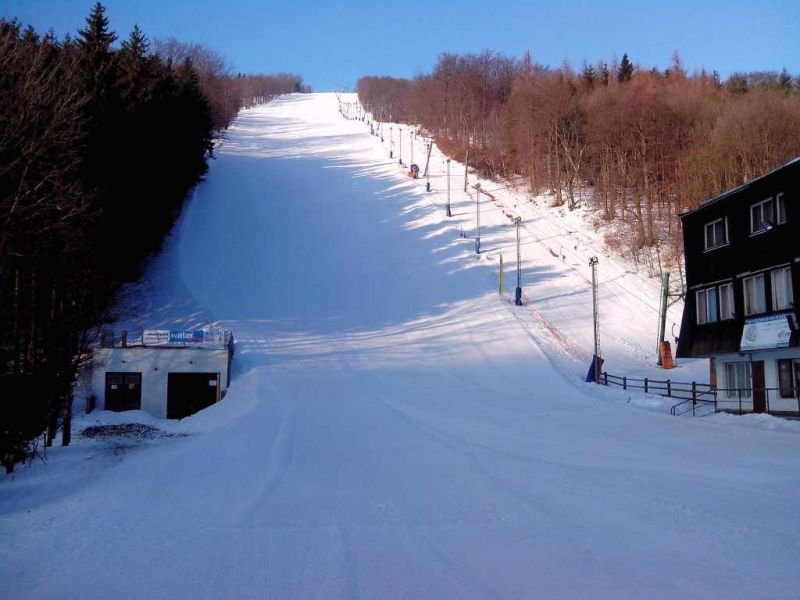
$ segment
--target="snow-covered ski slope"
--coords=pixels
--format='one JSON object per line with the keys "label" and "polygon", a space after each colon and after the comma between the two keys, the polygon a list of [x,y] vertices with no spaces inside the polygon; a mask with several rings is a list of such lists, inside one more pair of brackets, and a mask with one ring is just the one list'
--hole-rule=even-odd
{"label": "snow-covered ski slope", "polygon": [[[0,598],[796,598],[800,589],[800,429],[797,424],[767,417],[674,418],[666,413],[667,404],[581,382],[591,354],[591,316],[587,257],[600,252],[587,232],[563,235],[565,226],[543,207],[524,206],[524,286],[530,305],[519,308],[497,294],[497,263],[503,251],[509,288],[513,285],[513,230],[508,219],[487,203],[483,214],[482,257],[476,259],[472,238],[474,202],[453,184],[454,218],[445,218],[440,158],[429,195],[422,181],[408,180],[364,124],[341,119],[333,93],[289,96],[241,114],[167,246],[140,287],[148,297],[131,308],[128,326],[184,327],[216,321],[237,334],[234,380],[226,400],[179,423],[150,422],[182,437],[110,443],[78,438],[70,448],[51,448],[48,461],[0,480]],[[601,269],[605,353],[612,371],[645,370],[652,360],[658,285],[606,260]],[[146,418],[145,414],[91,414],[76,425]]]}

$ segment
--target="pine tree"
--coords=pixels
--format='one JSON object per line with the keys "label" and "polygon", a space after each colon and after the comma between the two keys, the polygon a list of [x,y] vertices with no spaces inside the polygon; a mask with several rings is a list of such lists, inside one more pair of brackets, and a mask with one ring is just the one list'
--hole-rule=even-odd
{"label": "pine tree", "polygon": [[581,78],[587,90],[591,90],[595,87],[596,73],[594,68],[591,64],[584,63],[583,68],[581,75]]}
{"label": "pine tree", "polygon": [[107,77],[112,59],[111,45],[117,38],[114,32],[109,30],[109,22],[105,14],[105,9],[99,1],[86,19],[86,28],[79,30],[78,44],[81,54],[84,67],[91,78],[88,83],[94,92],[108,82],[103,80]]}
{"label": "pine tree", "polygon": [[600,81],[603,86],[607,86],[609,82],[610,74],[607,62],[603,62],[600,69]]}
{"label": "pine tree", "polygon": [[739,95],[747,93],[749,89],[747,78],[744,74],[738,73],[733,73],[728,79],[725,85],[726,90],[733,95]]}
{"label": "pine tree", "polygon": [[791,92],[793,88],[793,84],[792,77],[788,72],[785,66],[779,76],[778,82],[778,86],[780,90],[787,94]]}
{"label": "pine tree", "polygon": [[634,66],[630,61],[628,57],[627,53],[624,53],[621,61],[617,70],[617,78],[620,83],[628,82],[632,77],[634,70]]}
{"label": "pine tree", "polygon": [[86,19],[86,28],[79,30],[79,45],[88,53],[108,53],[112,44],[117,38],[114,32],[109,30],[109,21],[105,15],[105,7],[98,1]]}
{"label": "pine tree", "polygon": [[151,61],[148,55],[149,49],[149,43],[139,28],[135,25],[128,39],[121,44],[121,48],[118,54],[118,73],[117,84],[123,97],[130,103],[135,103],[143,101],[151,82],[152,74]]}

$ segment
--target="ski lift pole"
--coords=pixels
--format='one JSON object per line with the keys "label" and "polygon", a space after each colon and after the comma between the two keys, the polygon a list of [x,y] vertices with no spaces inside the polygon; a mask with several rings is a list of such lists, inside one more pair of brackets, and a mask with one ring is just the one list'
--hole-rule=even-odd
{"label": "ski lift pole", "polygon": [[667,312],[669,297],[669,271],[664,271],[662,279],[662,290],[660,306],[659,321],[659,330],[657,354],[657,366],[663,366],[661,347],[665,339],[665,333]]}
{"label": "ski lift pole", "polygon": [[447,158],[446,162],[447,178],[447,203],[446,210],[447,217],[452,217],[451,208],[450,197],[451,199],[450,192],[451,184],[450,169],[450,165],[451,159]]}
{"label": "ski lift pole", "polygon": [[480,254],[480,204],[479,200],[480,194],[480,183],[475,184],[476,194],[476,231],[475,248],[476,254]]}
{"label": "ski lift pole", "polygon": [[410,163],[408,164],[412,164],[414,163],[413,146],[414,148],[413,139],[413,130],[409,130],[410,142],[409,140],[410,148]]}
{"label": "ski lift pole", "polygon": [[596,274],[597,270],[598,258],[594,256],[589,259],[589,264],[592,269],[592,285],[593,307],[594,360],[594,379],[596,383],[600,382],[599,330],[598,313],[598,300],[597,279]]}
{"label": "ski lift pole", "polygon": [[515,291],[515,306],[522,306],[521,273],[521,248],[520,239],[521,217],[517,216],[514,220],[516,228],[516,239],[517,261],[517,283]]}
{"label": "ski lift pole", "polygon": [[426,191],[429,192],[431,191],[430,184],[430,171],[429,166],[433,143],[430,139],[427,144],[427,154],[425,170],[426,182]]}

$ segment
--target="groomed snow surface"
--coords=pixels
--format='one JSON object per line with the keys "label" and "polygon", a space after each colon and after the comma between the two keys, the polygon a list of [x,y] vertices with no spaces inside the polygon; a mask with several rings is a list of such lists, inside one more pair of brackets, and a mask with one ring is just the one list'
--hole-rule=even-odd
{"label": "groomed snow surface", "polygon": [[[396,159],[364,123],[342,119],[335,94],[292,95],[242,114],[218,151],[218,157],[145,280],[123,302],[127,326],[180,328],[212,323],[234,330],[237,341],[233,385],[223,402],[180,422],[157,421],[142,413],[98,413],[77,417],[75,442],[0,481],[0,598],[797,598],[800,593],[800,432],[798,423],[767,417],[670,417],[666,400],[582,383],[592,353],[589,256],[599,255],[603,354],[612,373],[705,382],[706,363],[683,361],[668,375],[653,368],[659,283],[607,256],[579,213],[560,212],[490,181],[481,184],[501,201],[482,204],[481,257],[474,252],[475,197],[463,193],[463,170],[451,163],[453,218],[445,218],[445,162],[434,150],[431,185],[406,178]],[[76,434],[90,424],[145,422],[173,435],[141,440],[135,438],[89,439]],[[522,215],[524,308],[512,303],[515,274],[514,229],[504,211]],[[500,252],[506,264],[506,295],[496,293]],[[414,161],[424,166],[423,143],[419,139]]]}

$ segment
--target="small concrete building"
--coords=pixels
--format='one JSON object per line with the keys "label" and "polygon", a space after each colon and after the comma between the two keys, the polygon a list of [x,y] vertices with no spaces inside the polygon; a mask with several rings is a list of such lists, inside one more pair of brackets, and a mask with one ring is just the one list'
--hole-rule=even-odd
{"label": "small concrete building", "polygon": [[86,407],[117,411],[141,409],[159,418],[179,419],[195,413],[221,400],[225,395],[230,384],[230,369],[233,356],[233,337],[231,332],[218,329],[191,331],[145,330],[139,339],[129,342],[125,331],[117,340],[114,336],[104,335],[101,346],[94,350],[91,389],[95,402]]}

